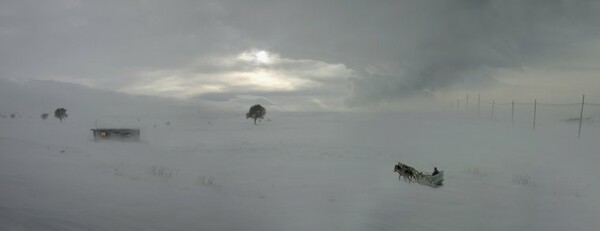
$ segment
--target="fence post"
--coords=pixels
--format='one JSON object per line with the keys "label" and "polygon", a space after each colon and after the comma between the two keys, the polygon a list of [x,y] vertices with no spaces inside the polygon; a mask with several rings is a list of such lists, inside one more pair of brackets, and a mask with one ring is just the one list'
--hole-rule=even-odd
{"label": "fence post", "polygon": [[514,125],[514,99],[511,103],[512,107],[511,114],[511,125]]}
{"label": "fence post", "polygon": [[480,114],[480,94],[478,94],[478,107],[477,105],[478,117]]}
{"label": "fence post", "polygon": [[533,122],[533,129],[535,132],[536,118],[536,111],[537,103],[537,99],[534,99],[534,107]]}
{"label": "fence post", "polygon": [[581,135],[581,131],[583,116],[583,110],[584,106],[585,94],[583,94],[582,99],[581,109],[579,121],[578,137],[579,139]]}
{"label": "fence post", "polygon": [[459,111],[459,99],[457,99],[456,102],[457,102],[456,107],[457,107],[457,111]]}
{"label": "fence post", "polygon": [[494,111],[495,103],[495,99],[494,101],[493,99],[492,104],[491,118],[493,121],[494,115]]}

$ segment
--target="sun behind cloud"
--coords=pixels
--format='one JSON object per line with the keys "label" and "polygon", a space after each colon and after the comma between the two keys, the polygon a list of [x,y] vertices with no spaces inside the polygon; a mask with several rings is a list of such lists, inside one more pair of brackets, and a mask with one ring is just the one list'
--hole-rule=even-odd
{"label": "sun behind cloud", "polygon": [[268,64],[272,61],[271,60],[269,56],[269,53],[263,50],[264,51],[260,51],[255,54],[255,60],[260,63],[264,64]]}
{"label": "sun behind cloud", "polygon": [[[195,99],[204,95],[211,96],[217,94],[230,100],[234,100],[239,95],[253,95],[275,100],[287,100],[293,103],[287,105],[287,109],[305,106],[309,107],[330,108],[339,107],[347,89],[347,81],[349,77],[354,76],[354,72],[343,64],[307,59],[294,59],[282,57],[277,53],[264,50],[252,49],[228,55],[216,55],[210,59],[201,59],[193,62],[189,65],[179,69],[149,71],[137,73],[138,81],[134,84],[124,87],[121,91],[135,94],[154,95],[183,99]],[[331,97],[331,92],[340,93],[341,97]]]}
{"label": "sun behind cloud", "polygon": [[265,65],[274,64],[277,59],[277,55],[273,55],[267,51],[263,50],[249,50],[251,51],[246,51],[239,54],[237,58],[245,62],[249,62],[258,65]]}

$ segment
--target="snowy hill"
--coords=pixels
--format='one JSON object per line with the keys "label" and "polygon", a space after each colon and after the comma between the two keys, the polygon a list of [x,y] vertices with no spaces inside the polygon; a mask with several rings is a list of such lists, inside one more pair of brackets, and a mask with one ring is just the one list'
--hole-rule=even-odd
{"label": "snowy hill", "polygon": [[51,113],[58,107],[63,107],[70,111],[78,113],[71,113],[71,116],[81,117],[85,113],[85,117],[102,116],[115,113],[126,114],[138,114],[152,111],[160,112],[156,107],[176,104],[176,102],[161,98],[141,96],[136,96],[120,93],[95,89],[76,84],[52,81],[40,80],[33,80],[20,82],[4,79],[0,79],[0,113],[6,114],[14,112],[23,115],[39,117],[42,112]]}
{"label": "snowy hill", "polygon": [[[99,93],[85,100],[92,101],[116,120],[132,121],[141,129],[142,141],[138,143],[92,142],[90,130],[96,117],[79,97],[48,98],[38,87],[26,92],[4,92],[12,88],[2,83],[2,96],[23,94],[32,96],[30,102],[36,108],[65,101],[72,115],[61,126],[55,118],[44,121],[38,117],[0,120],[0,230],[545,230],[596,230],[600,225],[600,183],[597,179],[599,158],[598,127],[588,127],[582,139],[556,131],[573,128],[567,123],[546,124],[533,133],[528,126],[513,126],[481,118],[433,112],[339,113],[317,113],[267,112],[270,122],[264,121],[255,126],[239,112],[213,110],[207,116],[189,107],[173,107],[159,115],[148,113],[119,116],[119,111],[110,107],[113,101],[126,106],[131,102],[109,93]],[[436,189],[402,181],[391,171],[398,160],[424,171],[431,171],[435,165],[446,174],[445,186]],[[26,110],[14,107],[8,110]]]}

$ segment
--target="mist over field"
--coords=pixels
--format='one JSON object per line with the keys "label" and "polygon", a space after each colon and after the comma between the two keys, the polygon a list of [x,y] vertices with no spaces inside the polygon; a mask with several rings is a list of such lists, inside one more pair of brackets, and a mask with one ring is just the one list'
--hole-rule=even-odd
{"label": "mist over field", "polygon": [[[147,98],[123,99],[139,107],[123,108],[110,102],[112,95],[95,92],[94,106],[105,110],[80,111],[72,108],[84,108],[86,93],[74,98],[62,125],[55,117],[43,120],[35,112],[50,111],[33,109],[19,118],[0,118],[0,228],[4,230],[346,230],[396,230],[400,227],[412,230],[594,230],[600,224],[596,218],[600,215],[600,186],[597,176],[599,124],[595,122],[586,123],[584,137],[576,139],[577,125],[560,120],[546,120],[533,132],[528,121],[519,121],[512,127],[509,120],[491,120],[485,116],[448,110],[432,111],[342,112],[301,112],[267,111],[266,119],[255,125],[244,117],[247,109],[236,110],[194,105],[179,105],[166,108],[159,102],[143,111]],[[428,173],[436,166],[445,172],[444,186],[435,188],[399,180],[392,167],[398,160]],[[96,126],[140,128],[141,142],[93,141],[90,129]],[[38,108],[60,95],[61,91],[50,90],[40,98],[32,97],[26,99]],[[12,86],[19,90],[18,99],[27,98],[29,84]],[[76,94],[86,88],[73,88],[69,96]]]}
{"label": "mist over field", "polygon": [[[0,230],[469,230],[597,230],[600,225],[600,170],[600,87],[600,1],[535,0],[443,1],[415,0],[381,1],[290,0],[274,1],[164,1],[0,0]],[[412,183],[398,175],[414,176]],[[443,174],[430,175],[436,166]]]}

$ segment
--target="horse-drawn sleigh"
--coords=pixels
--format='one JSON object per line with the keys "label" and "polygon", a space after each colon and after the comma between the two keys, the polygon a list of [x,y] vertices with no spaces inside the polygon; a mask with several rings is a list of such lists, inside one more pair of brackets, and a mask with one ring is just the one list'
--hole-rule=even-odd
{"label": "horse-drawn sleigh", "polygon": [[404,178],[405,181],[411,182],[415,181],[421,184],[426,185],[433,187],[438,187],[443,185],[443,171],[437,171],[437,167],[431,175],[427,173],[418,171],[414,168],[410,166],[404,164],[399,162],[394,168],[394,172],[397,172],[399,175],[399,179]]}

